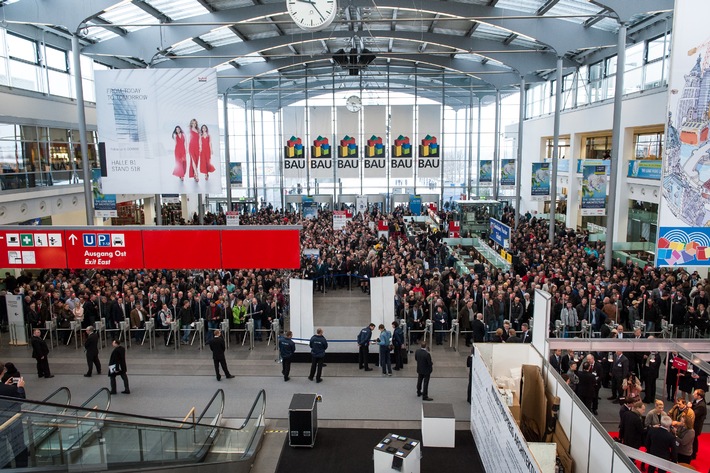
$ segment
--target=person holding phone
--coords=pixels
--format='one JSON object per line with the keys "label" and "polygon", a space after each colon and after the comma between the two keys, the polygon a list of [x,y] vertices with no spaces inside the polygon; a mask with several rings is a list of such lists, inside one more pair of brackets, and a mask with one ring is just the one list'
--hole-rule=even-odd
{"label": "person holding phone", "polygon": [[[0,432],[0,468],[12,468],[14,463],[14,468],[22,468],[28,466],[28,451],[24,441],[23,423],[19,417]],[[24,399],[26,398],[24,377],[14,378],[10,377],[5,383],[0,384],[0,396],[11,398]],[[21,409],[21,402],[15,402],[8,400],[0,400],[0,424],[4,425],[12,420],[14,415],[19,413]],[[6,370],[6,365],[0,361],[0,375],[4,375]],[[12,450],[12,454],[7,447],[8,442]]]}

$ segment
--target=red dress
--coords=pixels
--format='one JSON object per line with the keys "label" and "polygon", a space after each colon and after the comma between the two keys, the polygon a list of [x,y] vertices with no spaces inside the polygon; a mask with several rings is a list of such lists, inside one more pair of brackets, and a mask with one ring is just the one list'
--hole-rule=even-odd
{"label": "red dress", "polygon": [[200,173],[207,174],[215,171],[215,167],[211,163],[211,144],[210,137],[209,136],[205,137],[201,137],[200,163]]}
{"label": "red dress", "polygon": [[175,167],[173,173],[174,176],[182,178],[185,176],[186,170],[186,159],[185,138],[184,134],[175,134],[175,147],[174,151],[175,163]]}
{"label": "red dress", "polygon": [[191,161],[189,171],[189,177],[191,178],[196,177],[194,172],[197,168],[200,156],[199,141],[200,137],[198,132],[191,129],[190,134],[189,148],[188,149]]}

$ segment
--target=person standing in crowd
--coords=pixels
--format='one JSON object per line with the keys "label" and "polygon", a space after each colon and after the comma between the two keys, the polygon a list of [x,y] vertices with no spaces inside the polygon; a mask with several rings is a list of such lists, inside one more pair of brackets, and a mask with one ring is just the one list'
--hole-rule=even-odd
{"label": "person standing in crowd", "polygon": [[629,407],[631,408],[624,412],[621,417],[619,437],[623,444],[633,448],[638,449],[644,445],[644,441],[646,430],[643,417],[645,410],[644,402],[637,401]]}
{"label": "person standing in crowd", "polygon": [[678,462],[688,464],[692,461],[693,445],[696,434],[691,424],[690,428],[683,420],[672,424],[675,430],[677,454]]}
{"label": "person standing in crowd", "polygon": [[472,323],[472,331],[473,343],[483,343],[485,339],[487,334],[485,325],[483,321],[483,313],[476,313],[476,317]]}
{"label": "person standing in crowd", "polygon": [[379,363],[381,367],[383,376],[392,376],[392,370],[390,352],[392,347],[391,340],[391,333],[385,329],[384,323],[379,325],[380,334],[377,340],[379,348]]}
{"label": "person standing in crowd", "polygon": [[693,393],[693,398],[691,407],[695,415],[693,429],[695,434],[693,442],[692,459],[697,458],[698,448],[698,438],[702,433],[703,428],[707,414],[707,407],[705,397],[705,391],[702,389],[695,389]]}
{"label": "person standing in crowd", "polygon": [[[22,468],[28,466],[29,454],[24,439],[23,425],[20,418],[13,420],[13,416],[20,413],[21,407],[21,402],[15,402],[8,400],[0,400],[0,425],[5,426],[0,432],[0,468],[7,469],[13,468],[13,459],[15,468]],[[4,384],[0,384],[0,396],[11,398],[24,399],[26,398],[24,378],[20,377],[16,384],[11,377]],[[0,362],[0,376],[5,374],[5,363]],[[8,447],[8,443],[11,449],[11,453]]]}
{"label": "person standing in crowd", "polygon": [[[677,448],[675,435],[671,433],[672,419],[667,416],[662,416],[660,426],[651,428],[647,432],[645,445],[648,453],[668,461],[677,462]],[[648,473],[655,473],[656,467],[648,465]]]}
{"label": "person standing in crowd", "polygon": [[372,331],[375,327],[375,323],[370,323],[367,327],[363,328],[359,333],[357,337],[357,343],[359,348],[358,357],[359,369],[363,369],[366,371],[372,371],[372,368],[369,368],[368,360],[369,356],[369,346],[371,339]]}
{"label": "person standing in crowd", "polygon": [[308,377],[309,380],[313,381],[315,375],[316,382],[318,383],[322,382],[322,371],[325,354],[328,347],[328,342],[324,336],[322,328],[318,328],[315,335],[311,337],[309,344],[311,351],[311,366],[310,373]]}
{"label": "person standing in crowd", "polygon": [[629,371],[629,361],[622,351],[616,351],[610,371],[611,375],[611,396],[607,399],[618,402],[623,393],[623,381],[628,377]]}
{"label": "person standing in crowd", "polygon": [[551,365],[559,374],[566,373],[569,369],[569,355],[562,355],[562,350],[557,348],[550,357],[549,361]]}
{"label": "person standing in crowd", "polygon": [[654,405],[654,409],[650,410],[646,415],[645,422],[645,426],[648,428],[652,427],[656,427],[660,425],[661,418],[668,415],[664,410],[664,402],[661,400],[656,400]]}
{"label": "person standing in crowd", "polygon": [[181,342],[184,346],[189,343],[190,335],[192,328],[192,324],[194,320],[190,307],[190,303],[189,299],[185,299],[179,313],[180,323],[183,334],[181,338]]}
{"label": "person standing in crowd", "polygon": [[206,343],[212,352],[214,366],[217,380],[221,382],[220,365],[226,378],[229,379],[236,377],[230,373],[226,363],[225,350],[226,352],[226,344],[223,337],[221,335],[221,330],[218,329],[214,331],[213,338]]}
{"label": "person standing in crowd", "polygon": [[282,363],[282,372],[285,382],[290,381],[290,371],[292,358],[296,348],[295,344],[292,339],[292,331],[286,331],[284,334],[279,336],[279,350]]}
{"label": "person standing in crowd", "polygon": [[417,372],[418,376],[417,385],[417,397],[421,396],[424,401],[433,401],[433,399],[428,396],[428,389],[430,377],[433,371],[433,362],[430,354],[427,348],[427,343],[425,339],[420,343],[420,348],[415,351],[415,360],[417,364]]}
{"label": "person standing in crowd", "polygon": [[394,357],[394,370],[398,371],[403,368],[403,359],[404,355],[402,351],[404,343],[404,334],[403,330],[397,322],[393,320],[392,325],[393,329],[392,342]]}
{"label": "person standing in crowd", "polygon": [[45,341],[40,337],[41,333],[40,329],[34,329],[32,339],[31,337],[32,355],[36,362],[38,377],[43,378],[52,378],[55,376],[50,373],[48,358],[49,349]]}
{"label": "person standing in crowd", "polygon": [[113,349],[109,359],[109,366],[110,390],[111,394],[117,394],[116,383],[116,376],[120,376],[123,382],[124,387],[123,394],[130,394],[129,384],[127,375],[126,352],[125,347],[122,346],[120,340],[114,339],[112,343]]}
{"label": "person standing in crowd", "polygon": [[594,411],[593,406],[593,402],[596,395],[596,379],[593,373],[591,372],[590,363],[585,360],[577,374],[578,380],[577,388],[576,392],[578,396],[590,412]]}
{"label": "person standing in crowd", "polygon": [[[660,365],[661,363],[660,355],[654,352],[643,353],[640,370],[641,372],[641,381],[643,382],[644,390],[644,403],[650,403],[656,397],[656,383],[659,376]],[[653,335],[647,338],[652,339]]]}
{"label": "person standing in crowd", "polygon": [[522,333],[521,337],[522,343],[531,343],[532,341],[532,331],[529,330],[529,326],[528,323],[522,323],[521,326]]}
{"label": "person standing in crowd", "polygon": [[84,377],[91,377],[94,365],[96,368],[97,374],[101,375],[101,364],[99,358],[99,336],[93,326],[88,326],[86,330],[87,337],[84,343],[84,347],[85,351],[88,368],[88,372],[84,374]]}

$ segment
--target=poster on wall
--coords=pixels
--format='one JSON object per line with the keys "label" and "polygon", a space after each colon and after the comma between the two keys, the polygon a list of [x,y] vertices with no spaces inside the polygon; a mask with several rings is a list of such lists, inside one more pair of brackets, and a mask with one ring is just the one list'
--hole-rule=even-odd
{"label": "poster on wall", "polygon": [[310,166],[310,178],[321,179],[334,178],[333,171],[333,153],[327,137],[323,137],[319,135],[313,142],[313,146],[311,146]]}
{"label": "poster on wall", "polygon": [[532,163],[531,192],[531,200],[547,200],[550,196],[550,164],[545,162],[540,163]]}
{"label": "poster on wall", "polygon": [[492,183],[492,179],[493,173],[492,169],[493,167],[493,160],[480,160],[479,169],[479,183],[484,184],[488,184]]}
{"label": "poster on wall", "polygon": [[355,138],[348,135],[345,135],[343,139],[341,139],[338,147],[337,164],[337,178],[359,178],[359,158],[358,147]]}
{"label": "poster on wall", "polygon": [[94,206],[94,215],[97,217],[118,217],[116,195],[114,194],[104,194],[103,192],[101,172],[100,169],[92,169],[92,190]]}
{"label": "poster on wall", "polygon": [[710,14],[710,2],[703,0],[685,0],[676,3],[673,18],[673,35],[668,84],[668,119],[665,132],[665,146],[663,150],[662,191],[659,209],[659,225],[656,260],[657,266],[710,266],[710,234],[707,229],[710,224],[710,162],[706,162],[710,142],[708,138],[709,123],[708,118],[710,79],[710,35],[707,29],[707,19]]}
{"label": "poster on wall", "polygon": [[508,248],[511,231],[510,227],[496,219],[490,217],[489,222],[489,238],[499,245],[503,248]]}
{"label": "poster on wall", "polygon": [[417,176],[421,178],[441,178],[441,148],[437,142],[437,138],[428,134],[422,139],[418,149],[419,153],[417,161]]}
{"label": "poster on wall", "polygon": [[516,183],[516,159],[503,159],[501,163],[501,168],[500,185],[503,187],[514,187]]}
{"label": "poster on wall", "polygon": [[661,180],[662,160],[630,160],[628,168],[627,177],[644,179]]}
{"label": "poster on wall", "polygon": [[243,183],[242,163],[229,163],[230,181],[230,185],[233,187],[241,187]]}
{"label": "poster on wall", "polygon": [[382,138],[373,134],[367,141],[367,145],[365,149],[365,154],[363,162],[363,178],[382,178],[386,177],[386,165],[387,161],[385,153],[385,149]]}
{"label": "poster on wall", "polygon": [[421,196],[419,195],[410,195],[409,205],[411,213],[416,216],[421,215],[422,209],[422,203]]}
{"label": "poster on wall", "polygon": [[291,136],[284,148],[284,165],[283,176],[286,178],[306,179],[307,175],[306,162],[305,148],[300,137]]}
{"label": "poster on wall", "polygon": [[368,201],[367,196],[363,195],[356,197],[356,212],[359,213],[363,213],[367,211],[368,207]]}
{"label": "poster on wall", "polygon": [[606,167],[602,165],[593,165],[591,166],[584,166],[583,171],[582,189],[581,212],[581,216],[605,216],[607,185]]}
{"label": "poster on wall", "polygon": [[142,194],[177,193],[220,193],[222,184],[221,155],[218,122],[218,96],[216,71],[211,68],[197,69],[118,69],[95,72],[96,108],[100,154],[103,191],[109,193],[138,193]]}
{"label": "poster on wall", "polygon": [[413,157],[412,146],[409,137],[399,135],[397,139],[395,139],[392,148],[390,159],[390,175],[394,178],[409,178],[413,177]]}
{"label": "poster on wall", "polygon": [[318,202],[313,201],[311,197],[305,197],[304,195],[302,202],[303,213],[303,217],[307,219],[314,219],[318,217],[318,206],[319,208]]}

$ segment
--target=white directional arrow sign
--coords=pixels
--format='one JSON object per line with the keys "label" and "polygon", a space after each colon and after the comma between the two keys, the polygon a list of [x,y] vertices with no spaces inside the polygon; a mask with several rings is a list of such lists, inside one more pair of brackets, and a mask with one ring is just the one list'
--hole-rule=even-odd
{"label": "white directional arrow sign", "polygon": [[76,240],[78,240],[78,237],[76,235],[72,234],[68,237],[68,239],[74,247]]}

